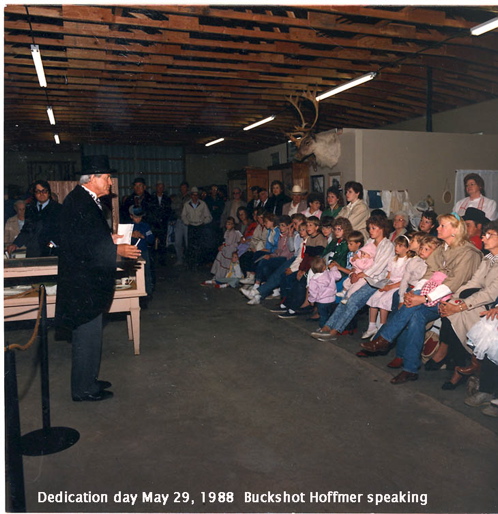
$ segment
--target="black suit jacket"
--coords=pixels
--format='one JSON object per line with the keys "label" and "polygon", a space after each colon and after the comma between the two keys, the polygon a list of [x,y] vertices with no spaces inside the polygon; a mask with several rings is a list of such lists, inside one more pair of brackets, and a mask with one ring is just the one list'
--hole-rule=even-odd
{"label": "black suit jacket", "polygon": [[48,246],[51,241],[57,245],[60,243],[60,226],[62,206],[53,200],[49,200],[49,202],[42,211],[38,211],[37,202],[33,202],[27,206],[25,222],[21,231],[13,243],[19,247],[26,246],[26,257],[43,257],[56,254],[56,251],[52,249]]}
{"label": "black suit jacket", "polygon": [[150,222],[154,234],[161,233],[167,231],[168,223],[172,213],[172,203],[170,198],[165,193],[163,196],[160,204],[157,196],[155,193],[151,195],[151,200],[149,206],[149,212],[146,217],[146,221]]}
{"label": "black suit jacket", "polygon": [[102,211],[87,191],[79,185],[65,198],[62,208],[61,241],[59,254],[56,309],[56,320],[58,325],[73,329],[95,318],[108,310],[113,300],[116,265],[116,247],[112,239],[109,226]]}

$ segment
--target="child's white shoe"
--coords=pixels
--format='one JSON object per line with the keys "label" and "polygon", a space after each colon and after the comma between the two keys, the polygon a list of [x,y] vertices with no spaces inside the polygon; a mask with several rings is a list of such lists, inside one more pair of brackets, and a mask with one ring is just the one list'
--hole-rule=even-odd
{"label": "child's white shoe", "polygon": [[368,329],[362,334],[361,339],[364,340],[369,339],[377,333],[378,329],[376,326],[375,328],[369,329]]}
{"label": "child's white shoe", "polygon": [[278,288],[273,290],[273,294],[271,296],[272,298],[276,298],[280,297],[280,288]]}
{"label": "child's white shoe", "polygon": [[344,297],[346,293],[343,291],[339,292],[338,293],[337,291],[336,296],[342,298]]}
{"label": "child's white shoe", "polygon": [[202,286],[214,285],[215,283],[215,281],[213,280],[207,280],[201,283]]}
{"label": "child's white shoe", "polygon": [[261,295],[257,294],[255,294],[255,296],[248,302],[246,303],[249,305],[259,305],[261,300]]}
{"label": "child's white shoe", "polygon": [[239,280],[241,284],[249,285],[253,285],[255,282],[255,275],[249,275],[247,278]]}
{"label": "child's white shoe", "polygon": [[345,298],[343,298],[340,303],[343,304],[347,304],[348,302],[349,301]]}
{"label": "child's white shoe", "polygon": [[255,298],[253,297],[257,294],[257,290],[251,289],[242,289],[240,290],[243,295],[250,299]]}

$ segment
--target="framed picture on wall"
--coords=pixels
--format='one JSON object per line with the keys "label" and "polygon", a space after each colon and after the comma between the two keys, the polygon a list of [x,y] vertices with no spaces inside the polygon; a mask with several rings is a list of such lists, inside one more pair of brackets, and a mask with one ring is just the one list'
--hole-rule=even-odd
{"label": "framed picture on wall", "polygon": [[311,176],[311,191],[313,192],[320,193],[324,194],[324,175],[313,175],[315,176]]}
{"label": "framed picture on wall", "polygon": [[282,171],[282,180],[284,184],[286,194],[290,194],[292,190],[293,185],[293,172],[292,168],[287,168]]}
{"label": "framed picture on wall", "polygon": [[342,182],[341,173],[333,173],[328,175],[328,186],[326,187],[333,187],[341,191],[342,189]]}

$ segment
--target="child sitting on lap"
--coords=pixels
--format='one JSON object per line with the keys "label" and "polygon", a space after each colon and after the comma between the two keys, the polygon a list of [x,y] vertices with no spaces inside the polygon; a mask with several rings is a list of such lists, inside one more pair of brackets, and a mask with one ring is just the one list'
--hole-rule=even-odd
{"label": "child sitting on lap", "polygon": [[[351,259],[351,263],[353,267],[351,273],[360,273],[370,268],[373,264],[376,251],[376,247],[372,242],[362,247]],[[366,284],[366,279],[364,278],[359,279],[356,283],[352,284],[349,277],[343,282],[343,291],[337,295],[343,297],[340,303],[347,304],[348,298]]]}

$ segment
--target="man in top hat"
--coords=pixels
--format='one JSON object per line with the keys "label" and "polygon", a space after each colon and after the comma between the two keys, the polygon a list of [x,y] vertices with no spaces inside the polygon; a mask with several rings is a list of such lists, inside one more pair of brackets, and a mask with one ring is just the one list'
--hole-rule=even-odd
{"label": "man in top hat", "polygon": [[284,215],[292,216],[294,214],[304,212],[307,208],[307,203],[304,197],[306,192],[298,185],[294,185],[291,192],[292,200],[291,202],[284,204],[282,214]]}
{"label": "man in top hat", "polygon": [[102,209],[100,198],[109,194],[112,183],[110,170],[95,168],[84,172],[80,179],[80,183],[65,197],[61,214],[61,239],[59,252],[56,305],[56,326],[72,331],[72,353],[71,392],[73,401],[98,401],[111,398],[114,394],[106,389],[112,386],[109,382],[98,380],[102,349],[103,315],[109,308],[113,300],[117,255],[131,259],[137,259],[140,255],[140,250],[134,246],[126,244],[115,245],[119,238],[111,234],[111,230]]}
{"label": "man in top hat", "polygon": [[479,250],[483,250],[483,246],[482,237],[483,227],[490,222],[490,221],[482,210],[472,207],[468,207],[465,212],[463,218],[467,227],[467,232],[470,240]]}
{"label": "man in top hat", "polygon": [[144,177],[136,177],[132,183],[133,189],[133,193],[127,197],[124,198],[120,215],[121,223],[132,223],[129,213],[130,206],[141,207],[144,212],[146,217],[150,216],[151,210],[152,196],[146,189],[146,183]]}

